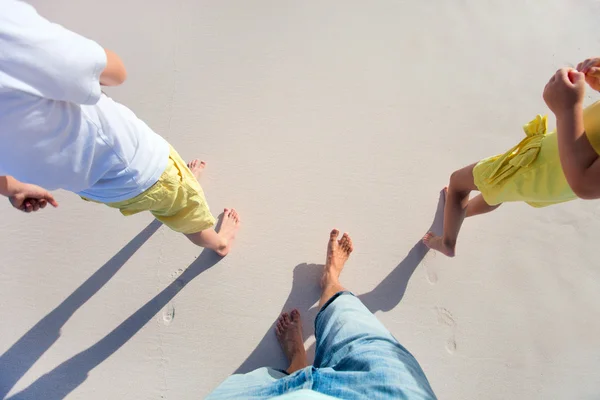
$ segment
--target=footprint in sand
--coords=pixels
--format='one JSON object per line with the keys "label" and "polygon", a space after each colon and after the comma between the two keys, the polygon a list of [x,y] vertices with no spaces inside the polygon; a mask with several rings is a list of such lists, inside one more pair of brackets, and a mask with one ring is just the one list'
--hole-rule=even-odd
{"label": "footprint in sand", "polygon": [[450,311],[445,308],[441,307],[434,307],[438,318],[438,323],[449,327],[451,332],[450,336],[446,343],[446,349],[449,354],[453,354],[457,350],[456,337],[456,327],[457,325]]}
{"label": "footprint in sand", "polygon": [[182,274],[183,272],[183,268],[182,270],[181,268],[176,271],[172,272],[170,275],[171,278],[174,278]]}
{"label": "footprint in sand", "polygon": [[426,256],[423,262],[426,275],[427,281],[432,285],[436,284],[438,280],[437,268],[432,266],[431,259],[435,259],[436,255],[435,256],[435,252],[430,252]]}
{"label": "footprint in sand", "polygon": [[162,317],[163,323],[168,326],[173,320],[175,316],[175,309],[173,305],[172,304],[168,304],[163,312]]}

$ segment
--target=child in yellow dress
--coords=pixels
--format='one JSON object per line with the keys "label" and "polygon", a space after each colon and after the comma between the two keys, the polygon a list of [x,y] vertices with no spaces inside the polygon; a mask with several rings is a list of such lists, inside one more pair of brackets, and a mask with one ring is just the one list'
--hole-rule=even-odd
{"label": "child in yellow dress", "polygon": [[[557,130],[546,134],[547,118],[539,115],[532,121],[524,126],[526,137],[517,145],[505,153],[485,159],[456,171],[451,175],[446,194],[443,235],[439,237],[429,231],[422,240],[427,246],[450,257],[454,257],[457,238],[464,218],[490,212],[499,207],[503,202],[524,201],[534,207],[543,207],[572,200],[577,198],[588,199],[600,198],[600,101],[584,109],[585,81],[595,90],[600,91],[600,58],[590,58],[579,64],[576,69],[563,67],[554,74],[544,88],[543,97],[550,110],[556,115]],[[468,199],[472,189],[482,192],[472,199]]]}

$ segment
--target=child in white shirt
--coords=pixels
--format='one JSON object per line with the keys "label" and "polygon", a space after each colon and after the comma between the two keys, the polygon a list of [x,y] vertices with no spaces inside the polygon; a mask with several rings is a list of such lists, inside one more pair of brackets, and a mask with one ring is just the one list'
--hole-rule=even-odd
{"label": "child in white shirt", "polygon": [[24,211],[35,211],[49,203],[56,206],[56,202],[46,190],[65,189],[76,193],[85,199],[117,208],[125,215],[148,211],[170,228],[184,234],[195,244],[212,249],[223,256],[227,254],[239,226],[239,217],[235,209],[225,209],[223,222],[219,233],[212,229],[216,222],[208,207],[198,180],[205,166],[203,162],[195,160],[186,165],[174,149],[160,136],[154,132],[129,109],[107,97],[101,90],[101,85],[114,86],[123,83],[126,77],[125,68],[117,55],[89,40],[41,17],[32,6],[18,0],[0,0],[0,141],[0,194],[11,197],[12,205]]}

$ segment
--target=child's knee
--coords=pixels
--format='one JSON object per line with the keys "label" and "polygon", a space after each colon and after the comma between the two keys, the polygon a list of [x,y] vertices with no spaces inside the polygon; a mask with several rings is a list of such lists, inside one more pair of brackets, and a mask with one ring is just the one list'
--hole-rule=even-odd
{"label": "child's knee", "polygon": [[475,189],[472,174],[469,177],[469,173],[465,169],[461,169],[456,171],[451,174],[450,179],[448,190],[451,191],[468,193]]}
{"label": "child's knee", "polygon": [[458,171],[455,171],[451,174],[449,184],[452,187],[456,187],[460,186],[461,180],[461,170],[456,170]]}

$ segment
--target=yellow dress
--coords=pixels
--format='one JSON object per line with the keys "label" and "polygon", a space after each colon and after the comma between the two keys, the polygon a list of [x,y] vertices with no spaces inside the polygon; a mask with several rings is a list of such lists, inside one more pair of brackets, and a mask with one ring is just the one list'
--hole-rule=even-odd
{"label": "yellow dress", "polygon": [[[547,134],[547,117],[538,115],[535,119],[524,126],[526,137],[517,145],[505,153],[484,159],[477,163],[473,171],[475,183],[487,203],[491,205],[496,205],[504,202],[523,201],[534,207],[543,207],[572,200],[577,198],[566,181],[559,158],[558,143],[556,130]],[[584,112],[584,125],[587,137],[595,151],[600,155],[600,101],[586,108]]]}

